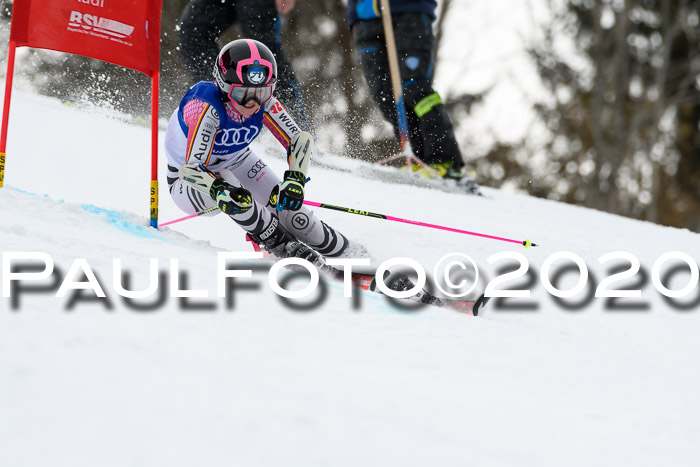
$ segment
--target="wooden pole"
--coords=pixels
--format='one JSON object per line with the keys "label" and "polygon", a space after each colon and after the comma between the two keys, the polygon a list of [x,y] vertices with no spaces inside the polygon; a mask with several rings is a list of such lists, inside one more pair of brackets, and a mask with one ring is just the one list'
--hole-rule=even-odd
{"label": "wooden pole", "polygon": [[[402,84],[400,73],[398,56],[392,22],[389,0],[381,0],[381,16],[382,18],[390,72],[399,128],[401,149],[402,153],[407,155],[412,154],[409,146],[408,133],[408,129],[405,106],[403,97]],[[407,164],[411,163],[407,159]]]}

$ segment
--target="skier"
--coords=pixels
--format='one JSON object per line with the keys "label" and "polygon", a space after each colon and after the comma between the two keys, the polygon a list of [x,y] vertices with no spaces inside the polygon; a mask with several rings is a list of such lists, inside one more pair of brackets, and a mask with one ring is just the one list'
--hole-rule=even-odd
{"label": "skier", "polygon": [[[410,144],[414,154],[445,179],[452,180],[469,192],[478,192],[478,186],[466,171],[464,162],[454,134],[453,126],[439,95],[432,87],[435,40],[432,29],[432,23],[436,18],[435,12],[437,5],[436,0],[389,0],[399,65],[399,72],[403,91]],[[391,81],[386,42],[378,0],[347,0],[348,23],[358,50],[363,72],[373,98],[386,120],[392,123],[398,141],[399,128]],[[421,165],[413,164],[413,171],[421,171]]]}
{"label": "skier", "polygon": [[[238,39],[222,47],[214,65],[214,81],[201,81],[190,88],[171,117],[165,134],[165,150],[168,161],[168,183],[171,196],[178,207],[189,214],[206,210],[217,206],[247,232],[248,237],[264,249],[280,258],[301,257],[320,267],[324,264],[323,257],[354,257],[367,256],[367,250],[320,220],[308,209],[302,206],[310,158],[313,152],[314,140],[311,134],[301,130],[282,104],[273,95],[277,80],[277,64],[272,52],[262,43],[251,39]],[[260,133],[265,125],[287,150],[289,167],[281,180],[249,146]]]}
{"label": "skier", "polygon": [[282,47],[281,34],[282,15],[288,13],[294,8],[296,0],[191,0],[181,12],[179,35],[179,48],[182,59],[194,82],[209,79],[214,59],[219,50],[217,39],[234,24],[239,25],[243,37],[255,39],[266,44],[274,54],[278,62],[280,82],[277,87],[277,94],[287,105],[291,113],[302,128],[308,130],[307,116],[300,89],[293,69]]}

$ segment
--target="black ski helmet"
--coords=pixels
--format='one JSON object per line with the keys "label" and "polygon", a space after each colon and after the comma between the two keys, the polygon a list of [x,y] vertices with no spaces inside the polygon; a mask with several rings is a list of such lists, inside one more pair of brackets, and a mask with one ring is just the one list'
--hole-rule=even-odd
{"label": "black ski helmet", "polygon": [[244,106],[251,98],[261,105],[268,101],[272,95],[277,78],[277,65],[274,56],[267,46],[258,41],[249,39],[239,39],[229,43],[222,48],[216,60],[213,76],[220,91],[231,99]]}

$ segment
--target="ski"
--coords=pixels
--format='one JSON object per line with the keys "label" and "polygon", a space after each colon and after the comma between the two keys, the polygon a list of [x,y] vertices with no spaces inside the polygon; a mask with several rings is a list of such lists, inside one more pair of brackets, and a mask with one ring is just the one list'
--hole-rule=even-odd
{"label": "ski", "polygon": [[[476,298],[470,299],[459,300],[437,297],[422,288],[415,295],[402,299],[436,307],[449,309],[474,316],[478,316],[479,311],[485,306],[489,299],[485,298],[483,294]],[[374,274],[352,273],[352,283],[362,289],[375,293],[383,294],[376,285],[376,277]],[[414,285],[410,278],[403,274],[394,274],[385,278],[385,283],[391,290],[400,291],[404,291],[412,289]],[[340,280],[344,280],[344,272],[338,269],[326,265],[321,268],[322,271],[327,273],[335,279]]]}
{"label": "ski", "polygon": [[[482,294],[476,298],[470,298],[461,300],[437,297],[423,289],[412,296],[402,299],[436,307],[450,309],[462,313],[477,316],[489,300]],[[376,274],[371,274],[353,272],[351,278],[352,284],[364,290],[375,293],[382,294],[376,284]],[[406,274],[397,273],[386,275],[384,282],[390,290],[403,291],[412,289],[414,285],[411,279]],[[332,280],[342,282],[344,281],[345,271],[324,263],[323,265],[315,265],[319,271]],[[253,242],[256,251],[263,251]],[[266,253],[268,259],[273,257]],[[289,268],[297,271],[296,267]]]}
{"label": "ski", "polygon": [[379,166],[375,164],[359,171],[360,175],[364,172],[367,177],[376,178],[378,177],[384,181],[410,185],[420,187],[436,189],[450,193],[456,193],[480,196],[483,196],[481,189],[472,179],[467,179],[462,182],[454,180],[431,176],[423,177],[409,170],[388,166]]}
{"label": "ski", "polygon": [[[422,288],[418,293],[405,299],[412,301],[429,305],[441,308],[448,308],[463,313],[478,316],[479,311],[485,304],[489,300],[482,295],[474,299],[456,300],[437,297]],[[415,286],[409,277],[403,274],[396,274],[386,278],[387,285],[391,290],[402,291],[409,290]],[[369,289],[374,292],[381,293],[376,286],[376,276],[373,276]]]}
{"label": "ski", "polygon": [[336,160],[333,155],[322,154],[317,163],[320,166],[328,169],[349,172],[362,177],[375,180],[379,180],[390,183],[405,184],[419,187],[436,189],[450,193],[456,193],[483,196],[483,192],[476,184],[468,180],[466,185],[459,184],[454,181],[440,178],[422,178],[408,170],[390,166],[374,164],[369,162],[353,159]]}

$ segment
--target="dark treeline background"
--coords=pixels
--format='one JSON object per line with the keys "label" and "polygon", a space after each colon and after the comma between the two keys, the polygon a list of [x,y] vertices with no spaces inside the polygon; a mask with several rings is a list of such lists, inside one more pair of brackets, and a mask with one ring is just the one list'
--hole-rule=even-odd
{"label": "dark treeline background", "polygon": [[[552,92],[552,100],[537,105],[537,110],[551,132],[551,140],[546,146],[552,165],[541,186],[543,195],[560,179],[565,180],[560,189],[563,200],[629,216],[700,231],[700,0],[567,0],[564,7],[555,11],[554,20],[544,28],[545,39],[530,51],[542,80]],[[563,34],[572,37],[573,51],[564,56],[556,51],[554,38]]]}
{"label": "dark treeline background", "polygon": [[[550,97],[531,103],[548,135],[544,144],[532,145],[526,135],[520,143],[497,143],[469,163],[476,168],[479,182],[487,186],[499,187],[506,183],[536,196],[559,200],[700,232],[700,0],[547,0],[553,18],[542,26],[541,37],[528,45],[529,55]],[[388,125],[384,123],[369,95],[357,63],[347,26],[343,0],[301,0],[283,20],[283,43],[295,69],[321,150],[374,161],[398,150]],[[17,76],[40,93],[83,105],[100,105],[146,122],[150,113],[150,81],[145,75],[92,59],[26,48],[16,69]],[[168,118],[191,83],[177,51],[177,22],[186,0],[163,0],[160,118]],[[459,131],[464,116],[477,118],[483,95],[442,95],[454,120],[461,147],[468,148],[471,142]],[[5,61],[12,1],[2,0],[0,27],[2,46],[0,57]],[[443,31],[441,22],[459,0],[441,0],[436,30],[439,48]],[[239,36],[235,25],[220,40],[221,45]],[[460,31],[467,42],[470,31]],[[564,39],[569,47],[559,47]]]}

